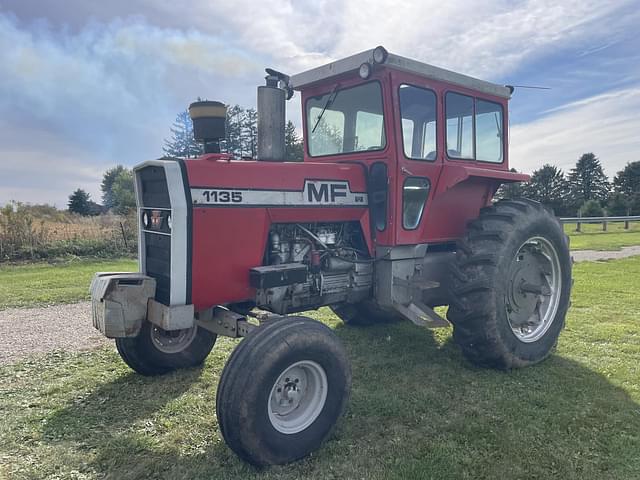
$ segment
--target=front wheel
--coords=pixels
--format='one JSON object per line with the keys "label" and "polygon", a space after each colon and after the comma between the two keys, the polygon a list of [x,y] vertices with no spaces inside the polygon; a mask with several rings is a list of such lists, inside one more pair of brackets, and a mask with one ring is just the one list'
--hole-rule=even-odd
{"label": "front wheel", "polygon": [[232,353],[223,371],[218,388],[216,406],[218,421],[222,435],[231,449],[244,460],[259,466],[289,463],[305,456],[317,449],[330,435],[347,404],[351,383],[351,369],[345,350],[333,331],[319,322],[303,317],[289,317],[258,328],[251,332]]}
{"label": "front wheel", "polygon": [[192,328],[172,331],[166,331],[145,320],[137,337],[117,338],[116,343],[117,350],[126,364],[138,373],[148,376],[163,374],[176,369],[193,367],[201,364],[212,350],[216,340],[216,335],[194,325]]}
{"label": "front wheel", "polygon": [[564,323],[570,300],[572,262],[570,256],[568,240],[559,221],[539,203],[524,199],[499,201],[494,206],[483,209],[478,219],[472,222],[466,235],[459,243],[451,284],[453,288],[448,316],[454,327],[454,338],[467,358],[478,365],[500,368],[516,368],[540,362],[553,351]]}

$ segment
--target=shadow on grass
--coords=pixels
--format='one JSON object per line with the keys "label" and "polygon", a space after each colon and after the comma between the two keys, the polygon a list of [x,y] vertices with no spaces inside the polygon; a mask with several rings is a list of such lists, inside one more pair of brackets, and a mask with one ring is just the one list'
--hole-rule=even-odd
{"label": "shadow on grass", "polygon": [[[353,390],[349,410],[333,439],[311,458],[290,466],[258,471],[240,462],[220,440],[213,417],[215,388],[199,371],[187,371],[147,380],[133,374],[103,385],[82,402],[64,408],[51,418],[43,435],[53,442],[70,441],[73,449],[91,451],[90,468],[110,478],[245,478],[259,476],[283,478],[498,478],[636,478],[640,468],[640,407],[621,389],[611,384],[605,377],[576,362],[555,355],[536,367],[507,373],[474,368],[468,364],[446,334],[424,331],[403,322],[366,328],[336,327],[336,331],[348,348],[353,362]],[[204,382],[211,393],[175,413],[175,426],[182,420],[190,426],[184,437],[165,441],[167,434],[127,428],[154,418],[168,403],[182,395],[192,384]],[[208,439],[200,449],[185,451],[183,443],[193,441],[193,435]],[[196,418],[201,410],[209,412],[206,421]],[[173,413],[162,412],[160,423]]]}

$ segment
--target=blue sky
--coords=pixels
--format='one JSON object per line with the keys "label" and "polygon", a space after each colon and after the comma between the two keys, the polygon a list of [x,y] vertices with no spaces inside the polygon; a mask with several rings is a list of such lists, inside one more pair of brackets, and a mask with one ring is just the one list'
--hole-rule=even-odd
{"label": "blue sky", "polygon": [[[581,153],[591,150],[599,156],[610,178],[629,161],[640,160],[640,0],[626,1],[554,0],[405,1],[399,2],[320,0],[302,0],[271,2],[202,0],[162,2],[143,0],[92,2],[84,0],[0,0],[0,205],[10,200],[65,206],[69,192],[81,186],[98,201],[101,172],[119,162],[129,166],[160,155],[162,143],[176,114],[198,96],[249,106],[255,105],[255,87],[262,82],[265,65],[293,73],[381,44],[393,52],[499,83],[549,86],[552,90],[517,90],[511,102],[511,165],[528,172],[548,162],[569,170]],[[299,96],[288,104],[288,116],[299,124]]]}

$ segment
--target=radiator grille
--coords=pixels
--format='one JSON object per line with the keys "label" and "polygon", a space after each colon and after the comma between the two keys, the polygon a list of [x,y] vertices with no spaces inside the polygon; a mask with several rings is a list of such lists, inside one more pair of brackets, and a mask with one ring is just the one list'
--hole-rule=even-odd
{"label": "radiator grille", "polygon": [[[150,231],[144,228],[142,221],[141,224],[143,240],[143,247],[140,253],[144,259],[144,273],[156,280],[156,300],[166,305],[170,305],[171,295],[171,234]],[[148,166],[137,171],[139,188],[140,212],[153,208],[170,209],[171,205],[165,170],[160,166]]]}

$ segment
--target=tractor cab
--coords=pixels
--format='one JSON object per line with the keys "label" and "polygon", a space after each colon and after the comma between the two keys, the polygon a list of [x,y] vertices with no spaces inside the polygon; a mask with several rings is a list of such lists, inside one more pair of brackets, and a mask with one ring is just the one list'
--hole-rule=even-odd
{"label": "tractor cab", "polygon": [[378,47],[287,78],[287,86],[301,92],[304,130],[305,162],[359,163],[367,169],[370,189],[370,207],[378,240],[387,244],[414,244],[424,242],[446,242],[461,237],[466,221],[477,216],[480,207],[488,204],[499,185],[506,182],[527,180],[527,176],[508,172],[508,101],[512,92],[511,88],[494,84],[389,53],[382,47]]}

